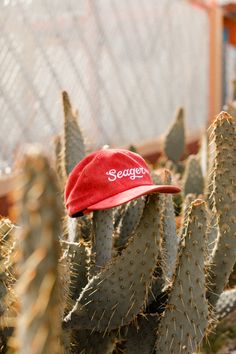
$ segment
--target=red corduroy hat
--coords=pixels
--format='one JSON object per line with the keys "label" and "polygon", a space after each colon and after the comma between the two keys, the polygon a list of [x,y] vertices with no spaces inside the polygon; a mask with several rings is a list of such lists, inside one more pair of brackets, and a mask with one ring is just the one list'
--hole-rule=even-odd
{"label": "red corduroy hat", "polygon": [[103,149],[90,154],[78,163],[69,175],[65,189],[65,202],[69,216],[73,217],[85,214],[93,210],[108,209],[120,205],[143,195],[155,192],[164,193],[176,193],[180,192],[180,188],[172,185],[154,185],[150,175],[149,169],[143,158],[139,155],[130,151],[122,149]]}

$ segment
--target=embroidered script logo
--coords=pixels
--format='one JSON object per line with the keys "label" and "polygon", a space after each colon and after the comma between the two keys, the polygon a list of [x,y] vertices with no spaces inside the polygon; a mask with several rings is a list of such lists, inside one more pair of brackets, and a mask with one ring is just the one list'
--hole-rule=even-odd
{"label": "embroidered script logo", "polygon": [[138,167],[140,168],[133,168],[121,170],[117,171],[116,169],[111,169],[105,173],[109,176],[108,179],[109,181],[113,182],[117,179],[121,179],[127,177],[128,177],[132,180],[134,180],[138,178],[143,178],[143,176],[147,173],[149,173],[148,170],[142,167]]}

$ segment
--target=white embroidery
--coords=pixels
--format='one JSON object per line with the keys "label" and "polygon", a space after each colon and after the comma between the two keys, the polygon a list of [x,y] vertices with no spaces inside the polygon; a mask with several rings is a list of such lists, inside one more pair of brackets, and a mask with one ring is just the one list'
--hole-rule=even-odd
{"label": "white embroidery", "polygon": [[121,170],[117,171],[116,169],[112,169],[106,172],[106,175],[109,175],[108,180],[112,182],[116,180],[117,179],[121,179],[125,177],[129,177],[132,180],[134,180],[138,178],[143,178],[144,175],[149,172],[148,170],[142,167],[138,167],[140,168],[133,168]]}

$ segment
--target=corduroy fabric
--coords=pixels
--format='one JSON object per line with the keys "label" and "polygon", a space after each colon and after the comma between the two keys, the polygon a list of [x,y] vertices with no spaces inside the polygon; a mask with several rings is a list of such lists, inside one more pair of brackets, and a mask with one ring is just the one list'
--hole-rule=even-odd
{"label": "corduroy fabric", "polygon": [[70,174],[67,181],[65,189],[65,203],[70,217],[82,211],[85,213],[92,210],[105,209],[117,206],[145,194],[156,192],[165,193],[179,193],[180,187],[170,185],[166,186],[158,186],[154,185],[150,175],[149,169],[143,158],[139,155],[130,151],[122,149],[103,149],[95,152],[87,156],[77,164]]}

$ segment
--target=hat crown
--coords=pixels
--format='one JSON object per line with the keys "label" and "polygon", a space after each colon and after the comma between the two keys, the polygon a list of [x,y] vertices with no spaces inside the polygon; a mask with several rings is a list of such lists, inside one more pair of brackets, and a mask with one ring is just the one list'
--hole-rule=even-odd
{"label": "hat crown", "polygon": [[103,149],[90,154],[78,163],[72,171],[68,178],[65,189],[65,201],[69,216],[77,216],[81,211],[83,213],[94,210],[111,208],[127,202],[143,195],[156,192],[163,193],[177,193],[181,190],[178,186],[162,185],[155,185],[152,180],[148,166],[143,158],[139,155],[131,151],[120,149]]}
{"label": "hat crown", "polygon": [[[66,205],[69,210],[72,204],[77,204],[77,212],[85,209],[91,205],[111,196],[137,186],[144,185],[148,185],[153,183],[151,179],[149,168],[143,158],[139,155],[131,151],[120,149],[104,149],[93,153],[84,158],[80,163],[78,163],[72,171],[68,179],[65,190],[65,195]],[[76,211],[73,210],[70,214]]]}

